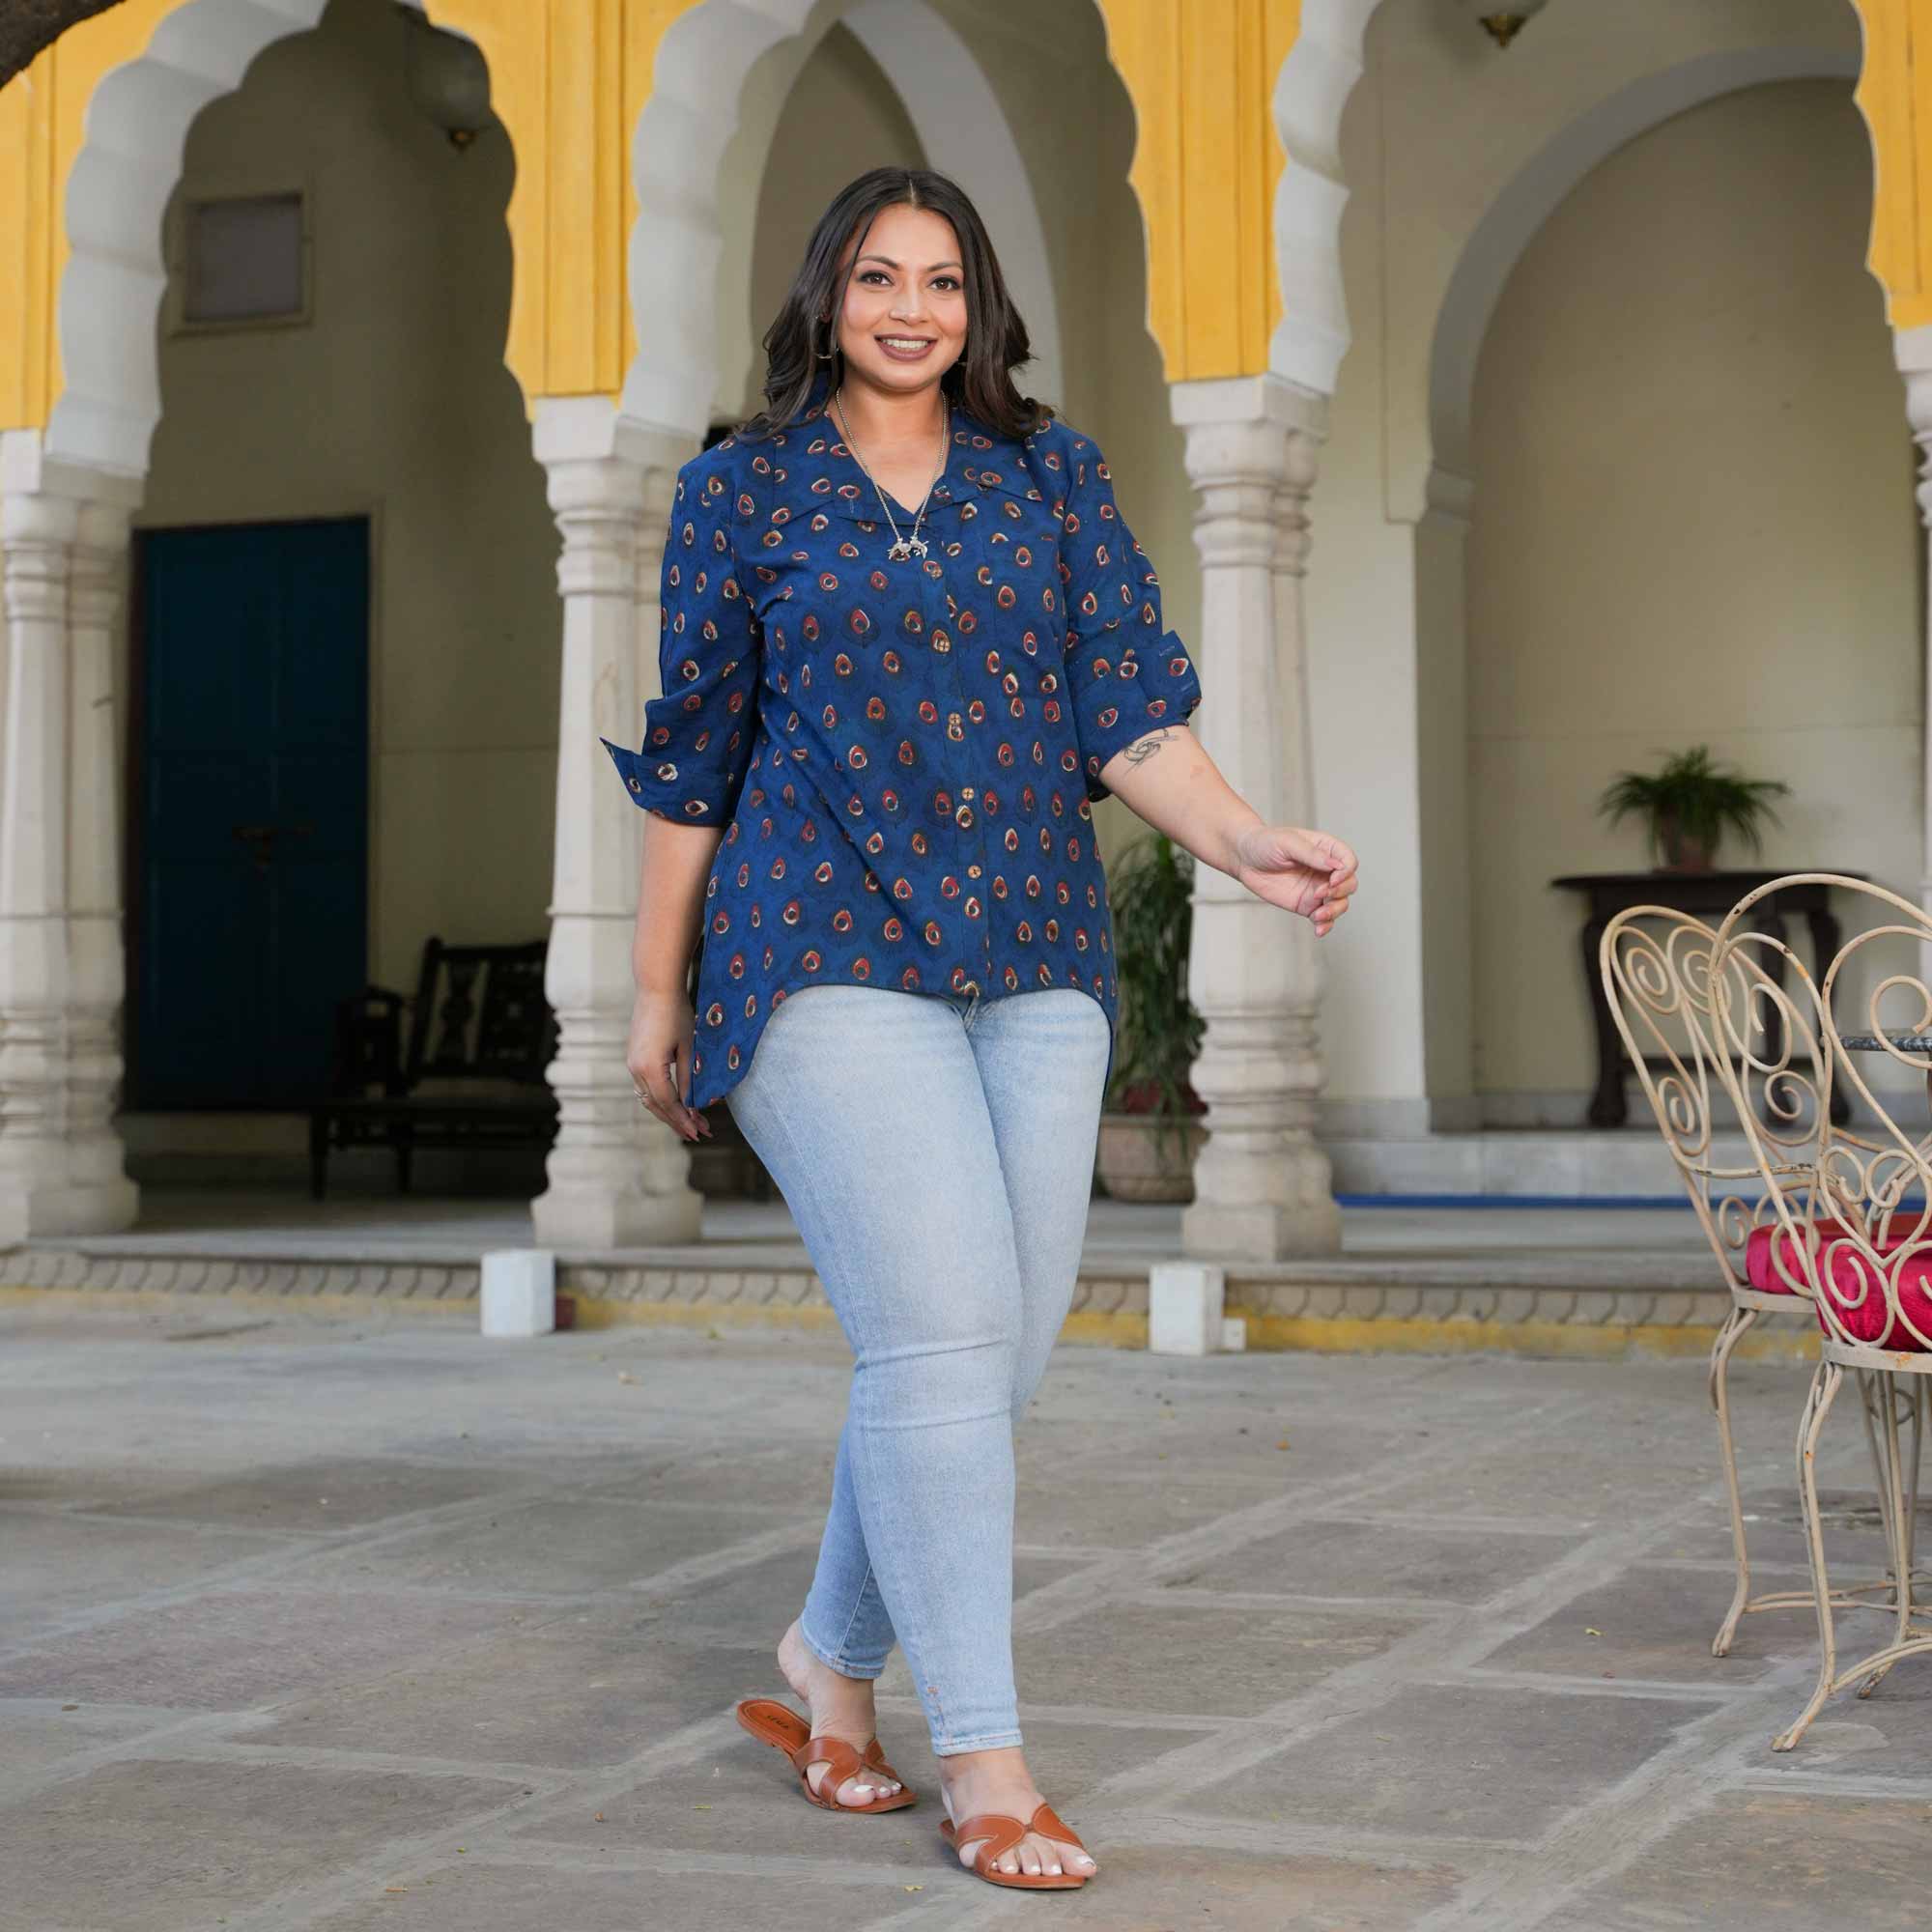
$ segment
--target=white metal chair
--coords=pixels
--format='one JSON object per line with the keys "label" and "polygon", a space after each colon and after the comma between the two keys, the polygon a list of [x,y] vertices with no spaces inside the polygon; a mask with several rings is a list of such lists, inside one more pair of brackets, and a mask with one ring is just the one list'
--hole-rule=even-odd
{"label": "white metal chair", "polygon": [[[1645,905],[1613,918],[1600,941],[1599,963],[1610,1011],[1729,1293],[1731,1307],[1711,1350],[1708,1386],[1718,1424],[1736,1564],[1734,1596],[1712,1642],[1714,1656],[1726,1656],[1744,1614],[1803,1607],[1814,1601],[1811,1592],[1750,1593],[1750,1568],[1731,1422],[1727,1372],[1737,1343],[1766,1315],[1800,1313],[1809,1319],[1804,1282],[1779,1252],[1779,1220],[1772,1197],[1812,1184],[1819,1157],[1819,1126],[1825,1117],[1815,1086],[1792,1049],[1814,1053],[1815,1027],[1805,1020],[1807,1002],[1788,996],[1761,956],[1741,946],[1732,950],[1725,969],[1733,982],[1728,999],[1717,1000],[1712,975],[1718,934],[1701,921],[1674,909]],[[1726,1068],[1720,1012],[1756,1004],[1761,1025],[1776,1013],[1785,1041],[1776,1077]],[[1717,1159],[1717,1137],[1733,1109],[1765,1114],[1749,1161],[1725,1164]],[[1748,1193],[1763,1179],[1766,1196],[1753,1202]],[[1865,1599],[1848,1590],[1846,1602]]]}
{"label": "white metal chair", "polygon": [[[1891,1098],[1876,1091],[1866,1071],[1881,1054],[1924,1077],[1932,1073],[1932,993],[1918,963],[1932,941],[1932,921],[1918,906],[1878,886],[1830,875],[1806,874],[1768,884],[1743,898],[1719,928],[1714,958],[1717,1034],[1728,1049],[1719,1058],[1735,1105],[1750,1082],[1786,1079],[1790,1043],[1768,1043],[1756,984],[1735,965],[1766,941],[1744,928],[1756,903],[1787,883],[1819,880],[1864,900],[1876,923],[1842,945],[1818,982],[1791,960],[1819,1044],[1819,1073],[1813,1094],[1820,1126],[1816,1172],[1804,1187],[1771,1183],[1775,1168],[1782,1176],[1788,1150],[1744,1107],[1739,1110],[1779,1230],[1773,1251],[1811,1298],[1821,1325],[1821,1357],[1799,1429],[1797,1462],[1821,1641],[1820,1675],[1809,1701],[1773,1747],[1791,1750],[1831,1695],[1856,1682],[1867,1697],[1900,1660],[1932,1649],[1932,1605],[1914,1561],[1918,1471],[1932,1365],[1932,1141],[1899,1123]],[[1815,1459],[1827,1418],[1848,1372],[1857,1378],[1879,1474],[1880,1511],[1894,1586],[1871,1594],[1832,1589],[1824,1548]],[[1848,1606],[1884,1612],[1891,1626],[1889,1640],[1841,1669],[1838,1664],[1836,1612]],[[1830,1102],[1837,1091],[1853,1097],[1861,1122],[1857,1131],[1831,1124]]]}

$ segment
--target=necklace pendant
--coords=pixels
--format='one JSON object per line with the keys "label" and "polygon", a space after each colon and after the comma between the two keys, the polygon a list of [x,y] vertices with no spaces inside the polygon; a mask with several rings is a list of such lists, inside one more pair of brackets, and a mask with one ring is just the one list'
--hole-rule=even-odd
{"label": "necklace pendant", "polygon": [[887,554],[890,561],[907,561],[916,558],[925,558],[929,548],[922,538],[899,538],[893,544]]}

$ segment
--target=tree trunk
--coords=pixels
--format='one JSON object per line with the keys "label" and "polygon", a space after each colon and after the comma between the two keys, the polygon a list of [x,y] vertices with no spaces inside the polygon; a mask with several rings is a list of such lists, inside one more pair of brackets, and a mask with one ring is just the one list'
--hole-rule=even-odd
{"label": "tree trunk", "polygon": [[5,85],[25,69],[69,27],[108,10],[121,0],[5,0],[0,6],[0,87]]}

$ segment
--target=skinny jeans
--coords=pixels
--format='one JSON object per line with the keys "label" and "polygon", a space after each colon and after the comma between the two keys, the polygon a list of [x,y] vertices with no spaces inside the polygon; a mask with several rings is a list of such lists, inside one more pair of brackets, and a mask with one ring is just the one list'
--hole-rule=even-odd
{"label": "skinny jeans", "polygon": [[1085,992],[1056,987],[992,997],[824,983],[792,993],[767,1022],[748,1069],[728,1094],[732,1115],[783,1195],[853,1352],[854,1368],[819,1558],[800,1625],[807,1647],[842,1676],[876,1679],[896,1640],[903,1649],[940,1756],[1020,1744],[1012,1657],[1013,1425],[1033,1396],[1071,1300],[1086,1223],[1110,1035],[1104,1009]]}

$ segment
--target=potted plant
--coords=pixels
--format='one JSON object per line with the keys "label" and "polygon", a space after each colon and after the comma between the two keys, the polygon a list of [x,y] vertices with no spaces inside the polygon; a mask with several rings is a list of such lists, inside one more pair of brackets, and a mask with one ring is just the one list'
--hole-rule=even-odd
{"label": "potted plant", "polygon": [[1731,768],[1715,763],[1706,745],[1666,756],[1662,768],[1655,774],[1621,773],[1603,793],[1597,808],[1614,826],[1632,814],[1647,818],[1652,853],[1659,870],[1674,872],[1711,871],[1718,847],[1726,832],[1734,833],[1755,853],[1761,851],[1763,823],[1780,823],[1769,802],[1772,797],[1788,794],[1789,787],[1781,781],[1747,779]]}
{"label": "potted plant", "polygon": [[1136,841],[1109,871],[1119,1010],[1119,1040],[1100,1129],[1097,1164],[1101,1183],[1114,1199],[1185,1202],[1193,1197],[1192,1168],[1207,1130],[1196,1120],[1207,1108],[1187,1078],[1205,1032],[1205,1021],[1187,996],[1187,976],[1191,930],[1192,858],[1158,832]]}

